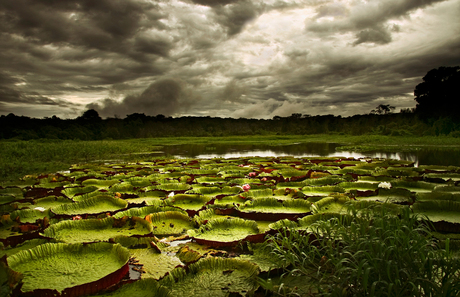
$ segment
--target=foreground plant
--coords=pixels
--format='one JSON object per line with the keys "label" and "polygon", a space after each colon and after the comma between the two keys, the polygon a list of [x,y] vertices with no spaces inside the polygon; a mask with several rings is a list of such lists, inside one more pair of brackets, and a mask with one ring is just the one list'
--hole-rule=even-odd
{"label": "foreground plant", "polygon": [[[279,266],[288,267],[281,281],[296,278],[304,279],[308,290],[318,292],[317,295],[326,296],[460,296],[460,284],[457,280],[460,275],[460,261],[451,255],[448,240],[445,249],[440,249],[432,236],[427,223],[416,216],[411,215],[409,208],[405,208],[399,217],[386,212],[354,212],[332,219],[318,221],[311,226],[312,231],[307,237],[303,231],[284,229],[278,234],[268,239],[265,243]],[[260,283],[266,288],[273,290],[272,284],[265,282]],[[284,289],[286,295],[295,294]]]}

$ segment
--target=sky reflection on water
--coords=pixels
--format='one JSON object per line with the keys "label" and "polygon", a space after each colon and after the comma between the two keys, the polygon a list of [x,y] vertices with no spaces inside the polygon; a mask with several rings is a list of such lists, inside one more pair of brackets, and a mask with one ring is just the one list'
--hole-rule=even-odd
{"label": "sky reflection on water", "polygon": [[432,148],[422,149],[412,152],[384,152],[380,151],[363,153],[359,152],[343,151],[337,151],[336,149],[341,144],[329,143],[305,143],[301,144],[295,144],[278,146],[262,145],[237,145],[225,144],[213,145],[209,144],[193,145],[182,145],[165,147],[165,154],[171,155],[180,158],[236,158],[253,157],[257,156],[262,157],[279,157],[283,156],[304,157],[339,157],[360,159],[361,158],[377,158],[386,159],[405,160],[414,162],[414,166],[427,165],[460,166],[460,148]]}

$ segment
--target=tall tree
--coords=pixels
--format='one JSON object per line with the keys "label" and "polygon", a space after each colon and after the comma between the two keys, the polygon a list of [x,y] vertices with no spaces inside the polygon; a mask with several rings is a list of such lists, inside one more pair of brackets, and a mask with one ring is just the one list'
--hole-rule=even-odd
{"label": "tall tree", "polygon": [[392,112],[395,108],[395,107],[388,104],[387,105],[383,104],[380,104],[377,108],[371,111],[370,114],[388,114],[392,113]]}
{"label": "tall tree", "polygon": [[423,82],[417,85],[414,91],[415,100],[417,101],[416,112],[424,117],[438,117],[443,116],[460,117],[460,66],[454,67],[438,67],[440,68],[430,70],[423,78]]}

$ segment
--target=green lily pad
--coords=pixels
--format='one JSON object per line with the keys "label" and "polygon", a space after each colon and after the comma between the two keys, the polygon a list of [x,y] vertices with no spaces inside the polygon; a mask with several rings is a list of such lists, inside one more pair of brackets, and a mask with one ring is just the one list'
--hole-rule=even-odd
{"label": "green lily pad", "polygon": [[34,199],[34,207],[39,207],[43,208],[48,209],[55,207],[57,207],[64,204],[70,204],[75,202],[67,198],[60,196],[49,196],[47,197],[36,199]]}
{"label": "green lily pad", "polygon": [[436,186],[436,184],[420,181],[415,182],[403,181],[395,181],[391,183],[391,184],[393,188],[403,188],[411,191],[412,192],[418,193],[425,192],[429,192],[433,191]]}
{"label": "green lily pad", "polygon": [[301,189],[302,193],[303,193],[307,196],[328,196],[333,193],[344,193],[345,191],[344,187],[338,186],[315,186],[317,187],[306,186]]}
{"label": "green lily pad", "polygon": [[50,211],[48,210],[43,211],[36,209],[20,209],[22,210],[17,210],[10,213],[10,218],[13,220],[19,219],[21,223],[35,223],[37,219],[42,219],[45,217],[50,217]]}
{"label": "green lily pad", "polygon": [[455,193],[439,191],[432,191],[434,192],[416,193],[416,201],[437,200],[450,200],[460,202],[460,193]]}
{"label": "green lily pad", "polygon": [[93,186],[98,188],[99,189],[107,189],[113,185],[114,185],[120,182],[120,181],[115,179],[111,180],[97,179],[88,179],[82,182],[83,187],[84,186]]}
{"label": "green lily pad", "polygon": [[129,194],[136,193],[136,191],[134,191],[134,186],[129,182],[122,182],[120,183],[119,183],[112,185],[109,189],[110,192],[115,193],[119,192],[120,193],[127,193]]}
{"label": "green lily pad", "polygon": [[242,197],[248,199],[255,199],[268,198],[273,197],[273,190],[269,188],[267,189],[263,189],[249,190],[244,192],[239,195]]}
{"label": "green lily pad", "polygon": [[[78,244],[46,243],[28,250],[19,252],[7,258],[9,266],[12,269],[23,274],[23,285],[21,289],[22,292],[30,292],[47,289],[63,293],[67,291],[72,291],[71,288],[98,281],[111,274],[121,270],[127,264],[129,257],[129,251],[118,244],[114,245],[107,243],[99,243],[84,245]],[[86,288],[80,288],[80,292],[87,289],[88,293],[95,293],[105,287],[100,283],[100,286],[90,285]],[[116,283],[120,278],[118,275]]]}
{"label": "green lily pad", "polygon": [[153,213],[146,217],[147,221],[151,222],[153,230],[152,232],[157,236],[165,236],[186,234],[187,230],[195,228],[193,221],[189,217],[188,215],[181,212],[175,211],[168,211],[162,212]]}
{"label": "green lily pad", "polygon": [[96,296],[101,297],[123,297],[127,296],[144,297],[172,297],[171,293],[169,289],[165,287],[160,285],[155,279],[150,278],[146,278],[130,283],[124,285],[119,289],[113,292],[105,294],[100,294]]}
{"label": "green lily pad", "polygon": [[362,197],[356,197],[356,199],[362,201],[362,200],[386,202],[389,203],[412,203],[412,195],[410,191],[403,188],[394,188],[390,189],[380,188],[378,190],[378,195],[374,196]]}
{"label": "green lily pad", "polygon": [[116,198],[109,196],[104,195],[100,195],[78,202],[71,204],[64,204],[60,206],[51,209],[53,213],[61,215],[69,215],[92,214],[97,214],[105,212],[110,212],[126,208],[128,203],[122,199]]}
{"label": "green lily pad", "polygon": [[198,210],[202,208],[210,199],[210,197],[205,196],[201,195],[191,194],[176,194],[178,195],[171,196],[166,199],[165,202],[170,205],[173,205],[180,208],[188,210]]}
{"label": "green lily pad", "polygon": [[17,200],[22,199],[22,197],[20,198],[15,197],[17,196],[11,195],[0,195],[0,205],[3,205],[8,204],[12,202]]}
{"label": "green lily pad", "polygon": [[192,188],[191,185],[183,183],[175,182],[173,183],[165,183],[158,185],[150,186],[143,189],[146,189],[148,191],[155,190],[174,191],[184,191],[188,190]]}
{"label": "green lily pad", "polygon": [[239,206],[238,209],[242,212],[272,213],[286,213],[284,214],[293,213],[299,214],[302,213],[306,213],[310,212],[311,203],[307,202],[309,201],[299,199],[287,200],[281,202],[274,198],[260,198],[255,200],[246,202],[245,204]]}
{"label": "green lily pad", "polygon": [[378,189],[378,185],[373,183],[361,182],[343,182],[338,184],[338,186],[339,186],[349,191],[349,190],[368,191],[373,191],[377,189]]}
{"label": "green lily pad", "polygon": [[152,232],[152,228],[151,224],[143,219],[135,217],[129,220],[117,219],[110,217],[103,219],[91,219],[70,221],[70,220],[63,221],[49,226],[43,233],[44,237],[54,238],[60,241],[70,243],[86,242],[105,241],[118,236],[146,235]]}
{"label": "green lily pad", "polygon": [[50,242],[49,241],[49,239],[36,238],[34,239],[28,240],[24,242],[13,247],[9,246],[3,249],[4,250],[0,249],[0,258],[6,255],[6,256],[10,256],[14,254],[23,250],[27,250],[42,244]]}
{"label": "green lily pad", "polygon": [[199,240],[203,242],[208,242],[208,244],[212,244],[214,241],[217,245],[220,243],[228,243],[232,244],[239,241],[244,239],[248,236],[258,234],[259,230],[256,222],[249,220],[245,220],[238,218],[233,218],[229,219],[225,218],[220,218],[215,220],[210,221],[206,224],[195,230],[189,230],[187,233],[196,240]]}
{"label": "green lily pad", "polygon": [[234,294],[251,296],[258,287],[257,278],[259,271],[258,266],[250,262],[236,259],[207,258],[202,259],[188,267],[187,274],[183,268],[178,268],[174,270],[165,278],[160,283],[169,288],[170,288],[172,295],[178,297],[184,296],[217,297],[223,297],[236,295]]}
{"label": "green lily pad", "polygon": [[145,273],[141,276],[144,278],[152,278],[157,280],[163,277],[168,273],[169,273],[178,266],[182,266],[183,264],[179,259],[179,258],[172,254],[161,253],[156,250],[152,248],[146,248],[142,249],[130,249],[131,255],[143,265],[142,268]]}
{"label": "green lily pad", "polygon": [[460,216],[458,215],[460,210],[460,202],[449,200],[431,200],[427,201],[418,201],[413,204],[411,208],[415,214],[424,215],[428,217],[432,222],[445,221],[451,223],[460,223]]}
{"label": "green lily pad", "polygon": [[181,213],[187,216],[187,212],[177,208],[170,206],[158,206],[154,205],[156,206],[149,206],[138,208],[131,208],[125,211],[121,211],[112,216],[115,218],[123,218],[124,216],[145,218],[147,215],[160,212],[171,211],[176,211]]}

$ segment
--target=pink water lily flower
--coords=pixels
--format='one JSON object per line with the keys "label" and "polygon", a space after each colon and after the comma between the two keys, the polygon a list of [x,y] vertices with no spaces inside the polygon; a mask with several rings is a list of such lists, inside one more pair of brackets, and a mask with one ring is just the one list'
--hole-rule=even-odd
{"label": "pink water lily flower", "polygon": [[246,184],[242,186],[242,188],[245,192],[250,190],[250,188],[251,188],[249,184]]}
{"label": "pink water lily flower", "polygon": [[74,216],[73,219],[74,220],[80,220],[83,218],[81,216],[77,215],[78,216]]}
{"label": "pink water lily flower", "polygon": [[258,174],[255,172],[250,172],[249,175],[249,177],[254,177]]}

